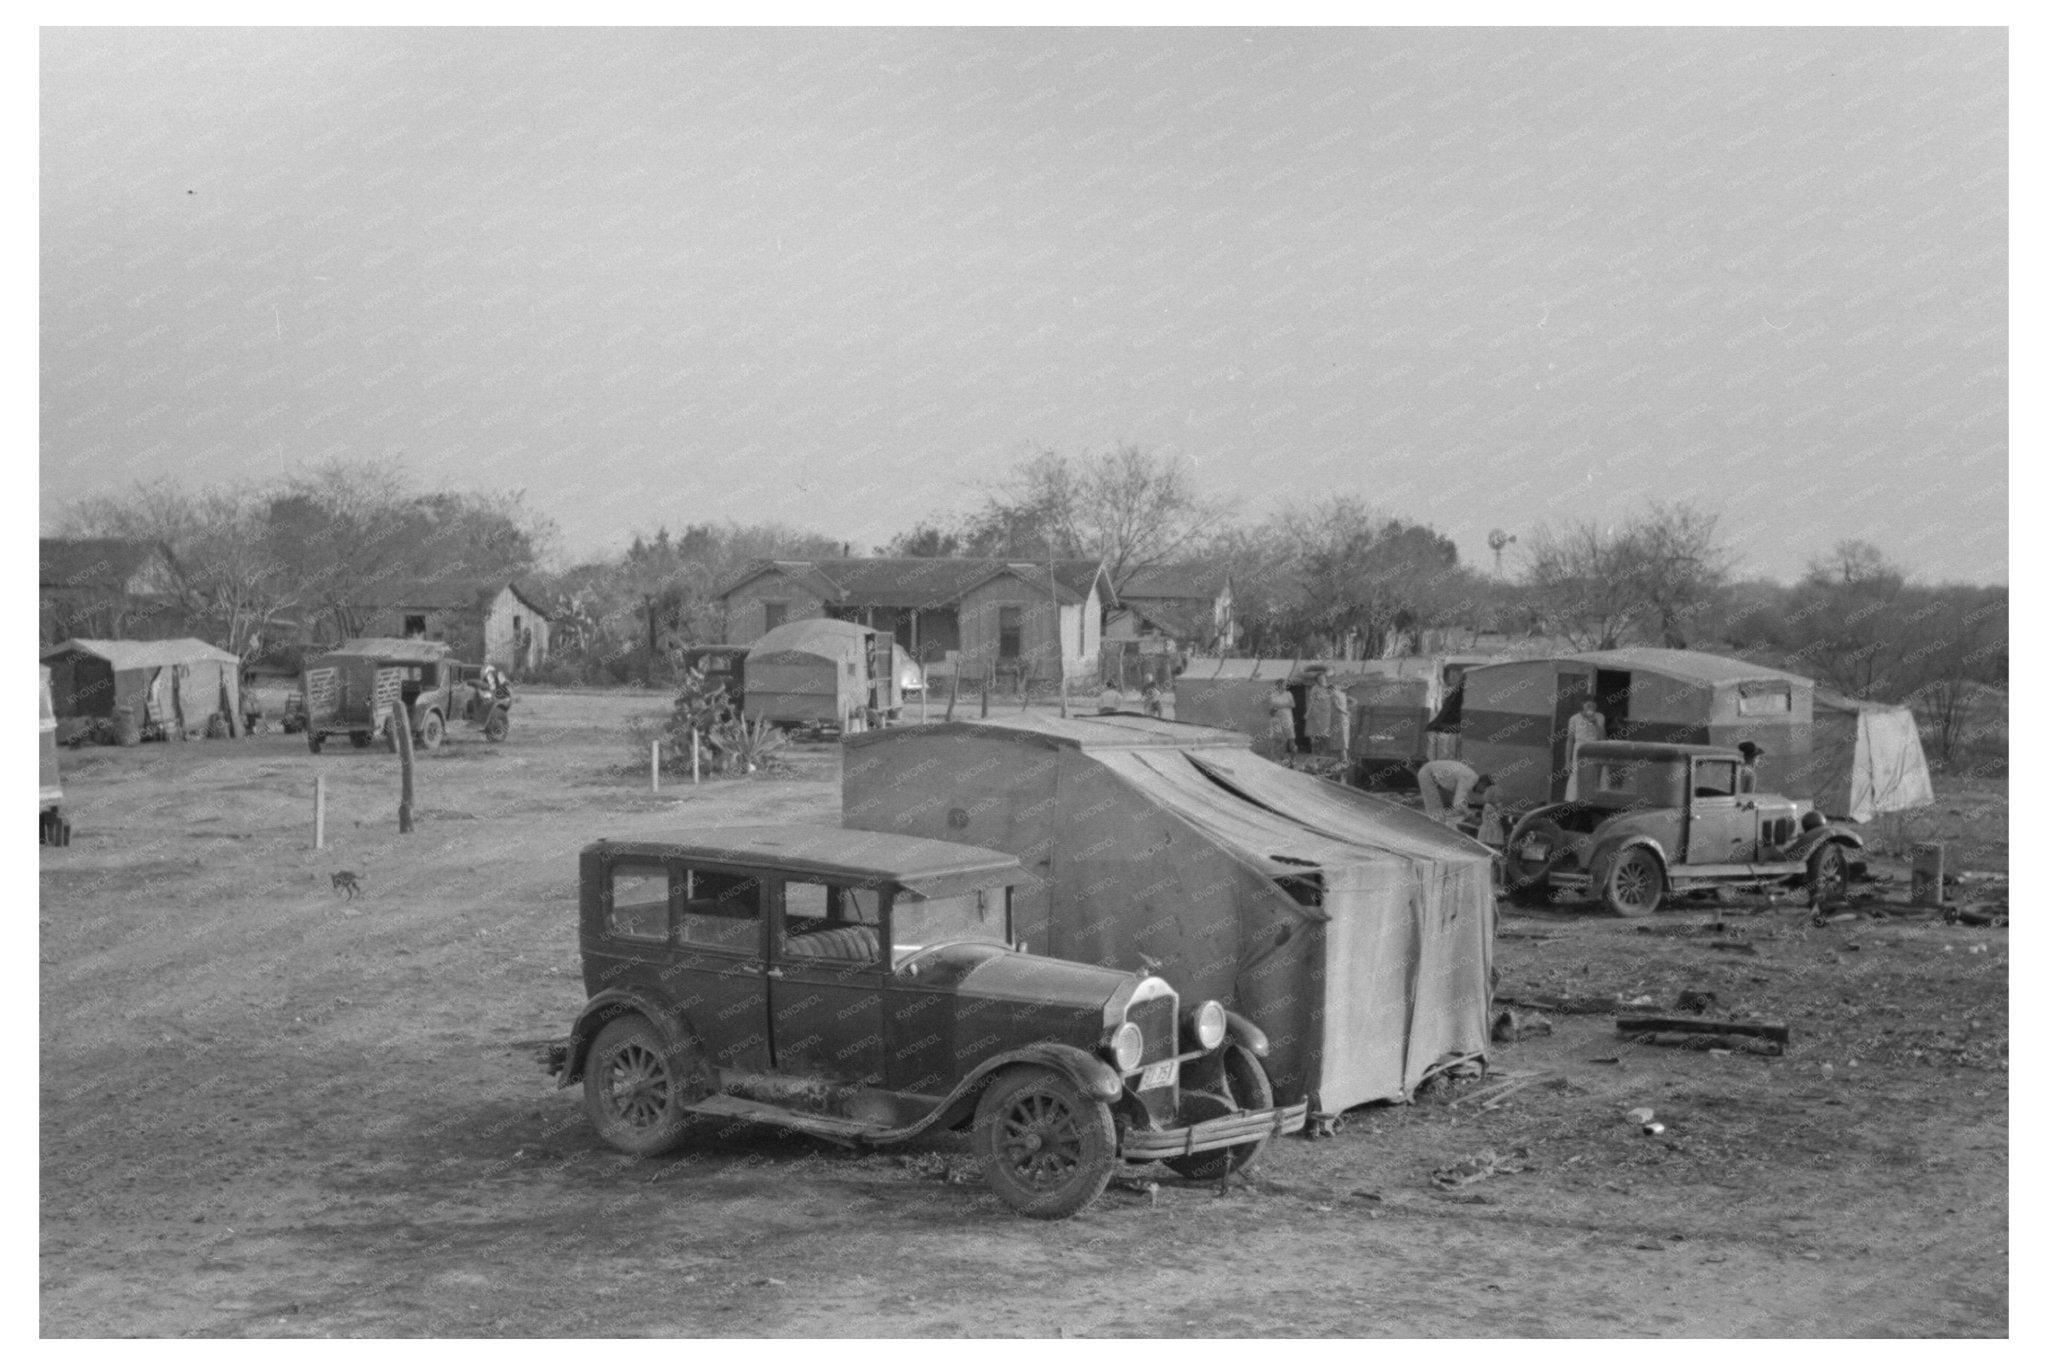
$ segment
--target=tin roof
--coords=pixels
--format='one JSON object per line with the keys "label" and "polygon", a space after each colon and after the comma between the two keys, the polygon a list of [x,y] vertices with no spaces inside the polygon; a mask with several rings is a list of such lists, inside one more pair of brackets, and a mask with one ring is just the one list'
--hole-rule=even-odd
{"label": "tin roof", "polygon": [[737,863],[762,863],[797,873],[891,883],[910,887],[963,879],[1014,880],[1023,873],[1018,859],[1011,854],[954,842],[825,826],[786,824],[718,827],[681,831],[662,841],[612,844],[614,848]]}
{"label": "tin roof", "polygon": [[85,653],[107,661],[119,670],[201,662],[240,663],[239,657],[193,637],[168,640],[113,640],[71,639],[44,650],[39,658],[46,661],[76,652]]}
{"label": "tin roof", "polygon": [[444,642],[412,638],[363,637],[348,640],[324,652],[323,657],[343,656],[372,658],[396,662],[415,663],[440,662],[451,658],[451,647]]}
{"label": "tin roof", "polygon": [[[1008,573],[1045,589],[1048,568],[1045,562],[1011,561],[991,558],[881,557],[756,562],[716,593],[724,598],[763,574],[776,571],[809,589],[823,600],[840,605],[890,607],[936,607],[953,603],[978,586]],[[1056,560],[1051,569],[1057,600],[1068,604],[1083,601],[1101,573],[1100,563],[1088,560]]]}
{"label": "tin roof", "polygon": [[1151,565],[1131,570],[1118,594],[1119,600],[1147,599],[1198,600],[1209,606],[1223,593],[1229,582],[1229,573],[1222,565],[1192,563],[1173,565]]}

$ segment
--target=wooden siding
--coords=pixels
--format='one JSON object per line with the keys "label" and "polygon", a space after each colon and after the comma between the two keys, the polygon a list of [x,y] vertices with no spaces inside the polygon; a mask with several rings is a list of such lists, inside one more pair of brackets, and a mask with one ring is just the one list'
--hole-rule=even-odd
{"label": "wooden siding", "polygon": [[785,622],[826,617],[825,603],[814,590],[796,582],[778,570],[763,573],[733,591],[726,599],[725,644],[750,645],[772,628],[766,623],[766,605],[774,600],[786,604]]}

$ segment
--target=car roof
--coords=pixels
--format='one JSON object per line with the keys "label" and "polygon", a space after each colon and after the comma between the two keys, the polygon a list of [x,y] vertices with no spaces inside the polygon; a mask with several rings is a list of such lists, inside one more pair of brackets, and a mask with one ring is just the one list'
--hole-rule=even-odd
{"label": "car roof", "polygon": [[716,827],[684,831],[662,841],[602,842],[617,851],[735,863],[765,863],[788,871],[902,885],[926,891],[938,883],[1015,880],[1023,871],[1015,855],[976,846],[918,837],[832,827],[794,824]]}
{"label": "car roof", "polygon": [[1641,761],[1667,761],[1698,757],[1742,761],[1742,755],[1736,750],[1719,746],[1627,741],[1588,741],[1580,745],[1577,752],[1580,757],[1607,758]]}

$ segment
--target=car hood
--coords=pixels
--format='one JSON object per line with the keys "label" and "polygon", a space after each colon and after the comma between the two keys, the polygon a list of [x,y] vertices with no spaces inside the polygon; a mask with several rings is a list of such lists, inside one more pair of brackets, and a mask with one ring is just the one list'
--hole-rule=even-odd
{"label": "car hood", "polygon": [[1132,973],[1116,969],[1021,953],[991,945],[957,944],[936,949],[925,958],[927,977],[934,984],[951,984],[963,998],[1031,1003],[1038,1005],[1100,1011],[1115,994],[1134,979]]}

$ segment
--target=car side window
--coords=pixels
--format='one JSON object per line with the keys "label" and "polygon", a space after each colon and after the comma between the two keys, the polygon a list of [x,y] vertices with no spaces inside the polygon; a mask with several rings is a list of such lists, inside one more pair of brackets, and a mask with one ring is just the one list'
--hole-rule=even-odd
{"label": "car side window", "polygon": [[[780,955],[789,958],[861,963],[880,961],[881,946],[873,891],[862,891],[815,882],[789,880],[784,883],[782,936],[779,945]],[[866,908],[859,899],[864,895],[870,899]],[[867,909],[866,922],[862,922],[861,911]]]}
{"label": "car side window", "polygon": [[655,942],[666,942],[669,935],[670,884],[668,869],[656,864],[618,863],[611,867],[607,916],[607,932],[616,937]]}
{"label": "car side window", "polygon": [[758,955],[761,951],[763,908],[762,883],[755,877],[693,869],[688,872],[678,936],[685,945]]}
{"label": "car side window", "polygon": [[1732,796],[1735,792],[1736,764],[1731,760],[1702,760],[1695,763],[1694,786],[1694,797],[1721,797]]}

